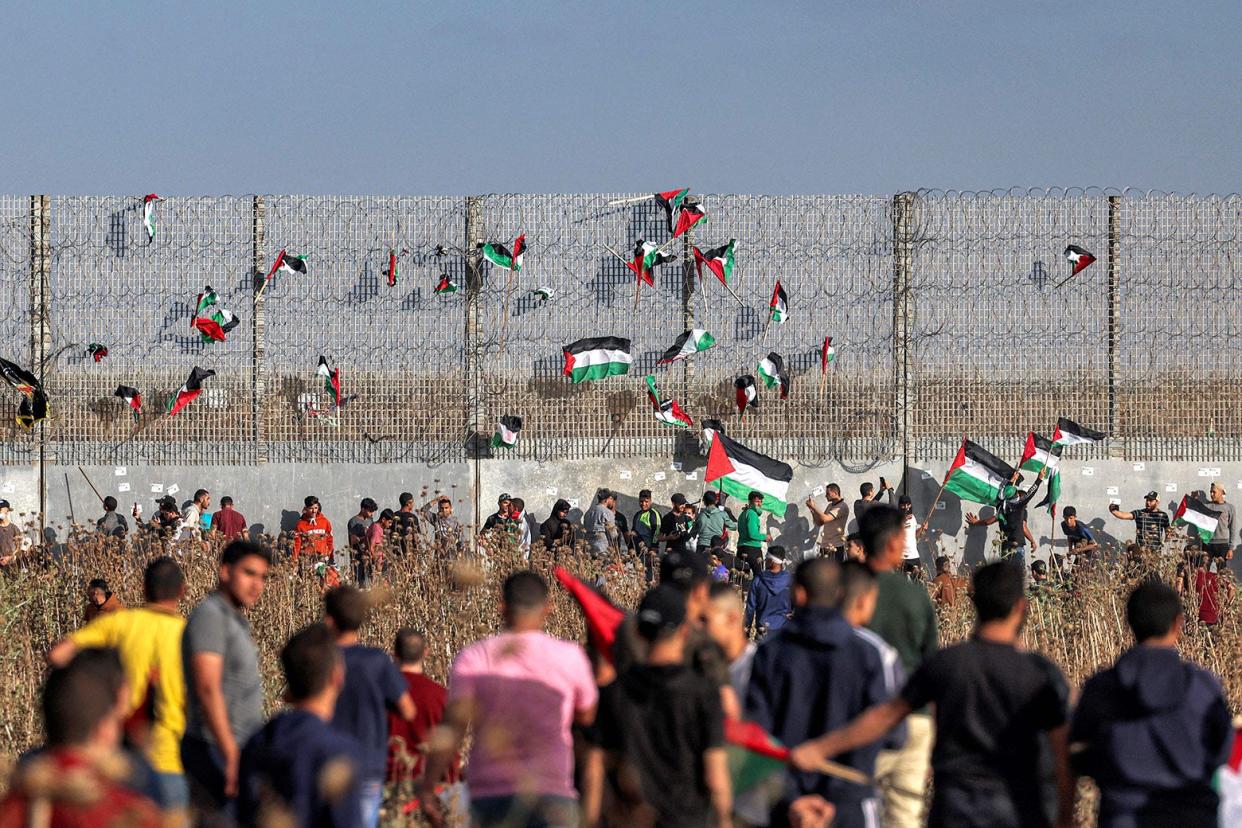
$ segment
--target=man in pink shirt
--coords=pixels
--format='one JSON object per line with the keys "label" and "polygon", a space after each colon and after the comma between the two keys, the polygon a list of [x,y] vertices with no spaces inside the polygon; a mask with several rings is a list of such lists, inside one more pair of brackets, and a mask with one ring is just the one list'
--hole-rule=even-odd
{"label": "man in pink shirt", "polygon": [[457,657],[450,672],[447,711],[439,733],[434,734],[420,798],[425,814],[433,826],[445,826],[445,815],[433,790],[464,738],[468,726],[475,730],[466,772],[471,802],[472,826],[518,828],[576,826],[578,822],[577,793],[573,785],[574,763],[571,725],[590,725],[594,720],[598,696],[590,664],[581,646],[548,636],[544,631],[550,608],[547,582],[533,571],[513,573],[504,583],[502,597],[503,633],[468,646]]}

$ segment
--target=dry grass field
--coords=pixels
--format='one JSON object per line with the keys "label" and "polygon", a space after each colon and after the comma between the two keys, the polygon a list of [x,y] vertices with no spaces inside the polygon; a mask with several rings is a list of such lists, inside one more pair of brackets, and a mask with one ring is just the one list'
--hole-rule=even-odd
{"label": "dry grass field", "polygon": [[[41,550],[0,576],[0,696],[0,753],[12,757],[41,740],[37,696],[44,672],[44,655],[52,642],[81,624],[86,581],[104,577],[127,606],[141,601],[141,572],[147,559],[167,552],[176,555],[187,572],[189,588],[186,611],[214,584],[218,545],[187,542],[169,545],[145,538],[124,546],[85,536],[57,548],[55,556]],[[413,625],[427,632],[429,643],[428,673],[443,681],[454,653],[467,644],[498,631],[498,591],[505,576],[522,565],[515,551],[502,549],[468,562],[448,565],[427,554],[394,555],[383,588],[376,591],[377,606],[363,632],[366,643],[387,648],[399,626]],[[1174,555],[1139,568],[1104,562],[1078,574],[1068,586],[1038,596],[1033,601],[1024,641],[1059,664],[1074,688],[1130,645],[1123,612],[1126,595],[1137,579],[1153,571],[1172,583],[1175,577]],[[290,564],[282,556],[252,617],[269,704],[275,709],[282,691],[277,653],[291,632],[319,617],[321,587],[310,566]],[[1242,713],[1242,636],[1237,595],[1228,603],[1221,623],[1212,629],[1197,623],[1195,596],[1187,595],[1187,634],[1181,648],[1185,656],[1215,671],[1222,679],[1234,714]],[[642,591],[641,572],[618,561],[600,563],[581,551],[551,555],[537,546],[530,565],[548,576],[558,562],[590,580],[603,576],[607,593],[620,605],[634,607]],[[556,586],[552,633],[579,640],[585,633],[575,604]],[[972,617],[967,603],[941,611],[941,636],[946,644],[968,635]],[[1084,784],[1084,814],[1091,795]],[[388,823],[405,824],[395,812]],[[269,541],[280,551],[286,539]],[[399,792],[393,798],[396,805],[406,794]]]}

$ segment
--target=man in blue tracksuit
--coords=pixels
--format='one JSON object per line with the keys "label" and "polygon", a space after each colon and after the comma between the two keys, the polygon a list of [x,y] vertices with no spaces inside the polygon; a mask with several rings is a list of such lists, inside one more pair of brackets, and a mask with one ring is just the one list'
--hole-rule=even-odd
{"label": "man in blue tracksuit", "polygon": [[756,637],[760,638],[783,627],[792,612],[792,576],[785,568],[785,549],[780,546],[771,546],[765,557],[765,566],[752,580],[746,599],[744,625],[748,631],[754,624],[757,631]]}
{"label": "man in blue tracksuit", "polygon": [[[759,646],[754,657],[745,705],[746,715],[786,745],[796,745],[841,726],[872,705],[888,701],[892,693],[885,682],[885,668],[878,650],[859,637],[838,608],[841,581],[839,565],[826,557],[803,561],[794,574],[794,589],[797,606],[791,619]],[[834,828],[865,828],[875,824],[876,794],[872,785],[861,785],[813,772],[789,771],[785,795],[771,811],[771,826],[788,825],[789,804],[801,795],[818,794],[835,806]],[[838,755],[835,760],[872,777],[879,741]]]}
{"label": "man in blue tracksuit", "polygon": [[1137,643],[1112,666],[1087,680],[1072,719],[1069,737],[1075,770],[1094,779],[1100,790],[1098,825],[1102,828],[1129,828],[1152,825],[1176,825],[1180,828],[1216,828],[1218,797],[1211,784],[1214,772],[1228,760],[1232,734],[1230,716],[1217,676],[1181,658],[1176,649],[1184,621],[1179,595],[1170,587],[1158,581],[1146,581],[1135,588],[1127,602],[1127,619]]}

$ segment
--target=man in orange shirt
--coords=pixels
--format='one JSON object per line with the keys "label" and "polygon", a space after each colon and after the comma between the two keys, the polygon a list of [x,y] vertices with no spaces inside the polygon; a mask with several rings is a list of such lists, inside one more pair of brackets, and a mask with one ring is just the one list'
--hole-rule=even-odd
{"label": "man in orange shirt", "polygon": [[302,516],[296,525],[292,556],[294,561],[298,560],[305,542],[308,554],[317,555],[323,558],[331,558],[334,548],[331,523],[322,513],[319,499],[312,495],[305,498]]}

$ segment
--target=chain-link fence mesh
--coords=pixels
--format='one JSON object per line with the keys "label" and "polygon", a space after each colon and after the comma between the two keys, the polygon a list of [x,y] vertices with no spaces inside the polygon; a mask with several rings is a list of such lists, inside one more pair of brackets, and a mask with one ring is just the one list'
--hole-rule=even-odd
{"label": "chain-link fence mesh", "polygon": [[[31,198],[23,196],[0,196],[0,356],[26,369],[32,368],[31,339],[32,324],[31,313],[31,225],[32,217]],[[19,396],[6,384],[0,383],[0,464],[28,463],[36,450],[36,436],[18,427],[15,417]]]}
{"label": "chain-link fence mesh", "polygon": [[[1114,435],[1095,451],[1151,460],[1242,457],[1239,373],[1228,360],[1242,333],[1237,305],[1242,199],[1076,190],[971,193],[924,191],[908,197],[707,195],[701,199],[709,219],[665,247],[676,259],[655,269],[655,286],[640,288],[626,264],[637,240],[670,241],[664,214],[655,200],[614,195],[358,198],[283,196],[167,199],[156,204],[156,239],[147,242],[141,197],[52,198],[46,232],[39,229],[30,197],[0,197],[0,354],[32,369],[32,343],[42,341],[53,419],[31,436],[12,425],[17,396],[7,391],[0,463],[29,463],[42,440],[56,461],[89,463],[438,462],[465,458],[475,415],[486,432],[502,414],[522,416],[525,426],[514,456],[545,460],[611,455],[668,456],[678,434],[654,419],[641,378],[647,373],[696,420],[718,416],[743,441],[782,459],[815,465],[834,460],[861,465],[910,452],[911,459],[945,458],[965,433],[1005,456],[1015,456],[1028,429],[1047,433],[1061,414]],[[629,375],[573,386],[562,375],[562,347],[576,339],[609,335],[633,339],[634,365]],[[771,351],[783,356],[794,381],[788,401],[761,387],[758,407],[737,418],[732,382]],[[189,326],[197,294],[209,283],[241,321],[224,342],[205,343]],[[523,232],[530,249],[518,274],[482,262],[477,293],[466,269],[478,241],[510,244]],[[713,275],[697,278],[689,249],[715,247],[737,240],[732,295]],[[194,365],[215,370],[202,397],[173,419],[160,415]],[[669,366],[656,366],[661,353],[689,328],[707,329],[716,347]],[[321,354],[340,372],[344,406],[336,411],[315,370]],[[277,273],[263,289],[263,277],[281,249],[306,257],[308,274]],[[148,413],[137,423],[112,392],[121,384],[139,387]],[[789,321],[769,324],[768,302],[778,278],[789,296]],[[1097,262],[1073,278],[1062,252],[1068,243],[1091,250]],[[838,359],[821,375],[820,346],[831,335]],[[43,242],[51,252],[46,275],[33,251]],[[101,363],[85,353],[92,342],[109,348]],[[398,259],[394,285],[388,277],[390,251]]]}
{"label": "chain-link fence mesh", "polygon": [[[189,463],[248,463],[255,459],[251,410],[251,357],[254,347],[250,308],[252,292],[252,199],[247,197],[171,198],[154,204],[155,236],[150,239],[144,226],[143,196],[51,198],[49,238],[51,258],[47,297],[49,328],[46,382],[53,413],[44,433],[58,461],[69,463],[108,463],[115,457],[134,462]],[[221,303],[242,321],[223,342],[207,341],[190,327],[198,295],[211,285]],[[192,410],[173,417],[160,416],[195,366],[216,371]],[[121,384],[140,390],[146,416],[136,423],[124,401],[113,394]],[[107,356],[97,362],[86,352],[91,343],[107,347]]]}
{"label": "chain-link fence mesh", "polygon": [[[263,294],[265,345],[262,410],[268,459],[307,462],[436,462],[462,458],[467,433],[464,363],[464,300],[465,262],[461,247],[465,231],[463,200],[445,197],[409,198],[364,198],[269,196],[265,198],[264,276],[281,250],[306,257],[307,274],[276,273]],[[315,370],[321,355],[339,371],[343,406],[337,411]],[[454,293],[435,294],[442,275],[460,288]],[[389,279],[390,253],[396,258],[395,279]]]}
{"label": "chain-link fence mesh", "polygon": [[[1049,436],[1061,414],[1090,427],[1106,428],[1108,413],[1108,268],[1107,264],[1108,200],[1104,194],[1034,191],[982,193],[923,192],[913,201],[911,295],[911,435],[916,456],[927,458],[951,457],[965,433],[1005,457],[1017,458],[1028,430]],[[1067,244],[1076,244],[1094,253],[1100,260],[1066,282],[1072,268],[1062,255]]]}

